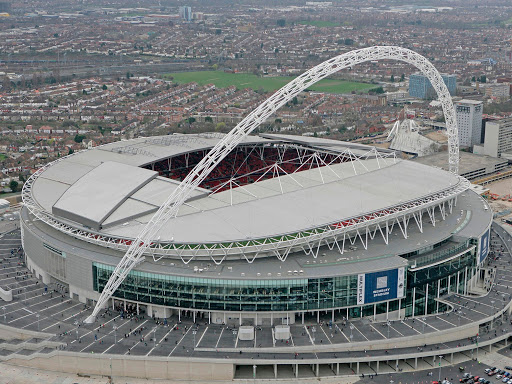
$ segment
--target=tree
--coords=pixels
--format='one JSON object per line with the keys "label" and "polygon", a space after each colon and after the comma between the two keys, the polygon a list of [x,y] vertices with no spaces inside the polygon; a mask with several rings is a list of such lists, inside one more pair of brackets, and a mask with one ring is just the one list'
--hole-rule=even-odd
{"label": "tree", "polygon": [[81,135],[77,134],[78,135],[75,135],[74,141],[77,143],[81,143],[86,137],[85,135]]}
{"label": "tree", "polygon": [[284,19],[278,19],[277,22],[276,22],[279,27],[284,27],[286,24],[286,20]]}
{"label": "tree", "polygon": [[126,74],[126,79],[130,79],[130,74],[128,71]]}
{"label": "tree", "polygon": [[394,76],[392,73],[390,80],[392,82],[396,81],[395,80]]}
{"label": "tree", "polygon": [[68,155],[70,155],[74,153],[74,150],[71,148],[69,148]]}
{"label": "tree", "polygon": [[9,188],[13,191],[11,192],[16,192],[18,190],[18,186],[19,186],[18,182],[14,180],[11,180],[9,184]]}
{"label": "tree", "polygon": [[215,131],[220,132],[224,130],[225,130],[226,126],[227,125],[223,122],[221,122],[216,125]]}
{"label": "tree", "polygon": [[401,74],[400,81],[400,82],[404,82],[405,78],[405,74]]}
{"label": "tree", "polygon": [[197,120],[193,117],[189,117],[188,119],[188,123],[191,124],[195,122]]}
{"label": "tree", "polygon": [[347,45],[349,45],[350,46],[354,44],[354,40],[349,38],[347,38],[344,40],[344,44]]}
{"label": "tree", "polygon": [[220,35],[222,32],[222,30],[220,29],[216,29],[215,32],[216,35]]}
{"label": "tree", "polygon": [[205,117],[205,122],[209,122],[212,123],[213,121],[212,117],[208,116]]}
{"label": "tree", "polygon": [[378,87],[371,90],[373,92],[379,94],[381,94],[385,92],[382,86],[380,87]]}
{"label": "tree", "polygon": [[292,104],[297,105],[298,104],[298,100],[296,96],[292,99]]}
{"label": "tree", "polygon": [[283,121],[279,118],[276,118],[275,120],[275,124],[281,124],[282,122]]}
{"label": "tree", "polygon": [[102,87],[103,90],[107,90],[107,88],[108,88],[106,84],[103,84]]}

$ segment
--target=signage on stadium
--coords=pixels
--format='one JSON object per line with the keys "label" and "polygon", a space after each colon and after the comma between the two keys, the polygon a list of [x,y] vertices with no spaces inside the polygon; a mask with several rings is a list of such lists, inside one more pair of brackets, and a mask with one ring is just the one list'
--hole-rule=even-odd
{"label": "signage on stadium", "polygon": [[404,297],[405,289],[405,267],[391,270],[362,274],[358,274],[357,291],[357,304],[361,305]]}
{"label": "signage on stadium", "polygon": [[478,248],[478,264],[482,263],[487,256],[489,252],[490,227],[482,236],[479,241]]}

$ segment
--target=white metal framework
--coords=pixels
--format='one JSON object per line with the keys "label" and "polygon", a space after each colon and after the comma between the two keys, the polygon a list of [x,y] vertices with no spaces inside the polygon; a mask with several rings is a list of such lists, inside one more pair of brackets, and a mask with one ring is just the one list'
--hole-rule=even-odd
{"label": "white metal framework", "polygon": [[430,81],[437,94],[443,108],[449,139],[449,170],[456,174],[458,170],[458,133],[453,104],[447,88],[440,74],[426,58],[413,51],[403,48],[392,46],[376,46],[349,52],[326,61],[310,69],[280,89],[242,120],[234,129],[215,145],[212,149],[185,178],[154,215],[130,246],[125,255],[116,267],[100,296],[91,316],[85,321],[93,322],[100,309],[104,307],[112,295],[134,267],[144,261],[144,252],[154,243],[157,233],[166,222],[177,214],[181,206],[194,190],[220,162],[227,155],[251,132],[282,106],[309,87],[324,78],[340,70],[367,61],[389,59],[403,61],[417,67]]}

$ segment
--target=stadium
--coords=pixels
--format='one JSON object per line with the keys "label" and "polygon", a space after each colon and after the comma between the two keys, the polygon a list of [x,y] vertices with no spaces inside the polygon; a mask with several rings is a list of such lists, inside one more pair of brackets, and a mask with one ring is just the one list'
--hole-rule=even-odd
{"label": "stadium", "polygon": [[[213,323],[226,323],[228,319],[238,319],[240,324],[289,324],[327,312],[351,318],[366,316],[406,317],[426,315],[447,309],[435,299],[447,292],[465,292],[486,255],[491,215],[486,203],[469,188],[466,180],[449,172],[398,158],[394,152],[358,144],[284,135],[248,136],[217,165],[180,209],[177,215],[158,231],[142,263],[130,272],[113,296],[108,306],[119,306],[161,318],[177,315],[205,319]],[[67,285],[71,294],[83,302],[95,304],[122,256],[164,200],[223,136],[216,134],[175,135],[118,142],[75,154],[50,164],[39,171],[24,192],[25,208],[22,213],[23,243],[28,265],[47,284],[54,282]]]}
{"label": "stadium", "polygon": [[[345,53],[308,70],[269,97],[228,133],[178,134],[119,141],[62,157],[35,172],[24,184],[19,226],[0,240],[4,267],[0,272],[0,283],[10,287],[9,292],[0,287],[0,298],[9,303],[2,307],[4,338],[21,337],[3,344],[8,348],[0,361],[81,374],[187,380],[214,380],[321,377],[431,369],[443,356],[453,364],[478,357],[479,350],[507,346],[511,331],[505,328],[512,308],[509,287],[511,234],[494,222],[490,207],[458,173],[458,135],[452,100],[438,72],[427,59],[410,50],[394,47],[369,47]],[[448,171],[402,158],[401,153],[366,145],[307,136],[254,133],[256,128],[294,97],[322,78],[363,61],[395,59],[414,65],[430,79],[443,109],[448,135]]]}

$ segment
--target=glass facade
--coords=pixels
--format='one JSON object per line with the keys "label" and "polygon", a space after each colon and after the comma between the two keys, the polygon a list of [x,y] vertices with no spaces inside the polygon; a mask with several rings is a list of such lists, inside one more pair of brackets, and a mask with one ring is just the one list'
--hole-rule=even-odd
{"label": "glass facade", "polygon": [[[406,298],[360,306],[357,305],[357,275],[308,279],[304,278],[265,280],[217,279],[189,276],[177,276],[137,271],[132,271],[114,294],[115,298],[136,302],[179,308],[186,310],[244,312],[294,311],[298,312],[344,308],[348,308],[349,317],[369,316],[398,310],[400,305],[406,316],[419,316],[445,310],[446,306],[435,300],[439,296],[449,292],[463,292],[465,281],[471,277],[475,270],[475,252],[469,241],[442,251],[432,252],[415,258],[417,268],[410,268],[406,274]],[[102,292],[115,267],[93,262],[93,282],[95,291]],[[441,257],[450,259],[444,262],[439,262]],[[457,257],[452,256],[462,253]]]}
{"label": "glass facade", "polygon": [[[429,79],[425,75],[421,74],[412,74],[409,78],[409,96],[424,99],[431,99],[436,97],[435,91]],[[450,95],[455,96],[456,94],[456,75],[447,75],[443,74],[442,78],[449,91]]]}
{"label": "glass facade", "polygon": [[[115,297],[128,300],[187,309],[227,311],[303,311],[344,307],[356,306],[357,275],[312,279],[252,280],[217,279],[165,275],[136,271],[132,271],[116,292]],[[93,274],[94,290],[101,293],[115,267],[93,262]]]}

